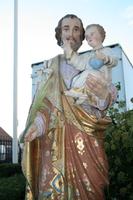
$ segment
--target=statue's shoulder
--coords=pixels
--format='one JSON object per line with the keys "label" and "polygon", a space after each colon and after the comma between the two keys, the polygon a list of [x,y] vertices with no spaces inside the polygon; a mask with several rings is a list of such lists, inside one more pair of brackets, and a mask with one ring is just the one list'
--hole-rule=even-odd
{"label": "statue's shoulder", "polygon": [[57,55],[53,57],[48,60],[47,61],[47,68],[50,68],[54,65],[59,63],[60,59],[64,58],[63,57],[63,54],[58,54],[60,55]]}

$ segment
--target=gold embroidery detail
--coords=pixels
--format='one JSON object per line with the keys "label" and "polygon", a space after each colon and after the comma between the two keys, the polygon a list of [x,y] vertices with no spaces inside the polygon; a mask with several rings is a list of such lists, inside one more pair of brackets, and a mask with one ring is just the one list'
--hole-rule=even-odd
{"label": "gold embroidery detail", "polygon": [[83,165],[86,170],[87,166],[88,168],[87,163],[83,162]]}
{"label": "gold embroidery detail", "polygon": [[95,138],[94,144],[97,148],[99,145],[97,140]]}
{"label": "gold embroidery detail", "polygon": [[90,182],[86,175],[84,173],[83,177],[83,181],[85,185],[87,190],[90,192],[92,192],[92,190]]}
{"label": "gold embroidery detail", "polygon": [[85,153],[84,146],[85,148],[84,142],[82,138],[81,133],[78,133],[75,138],[75,142],[77,145],[78,153],[82,155],[83,155],[84,151]]}

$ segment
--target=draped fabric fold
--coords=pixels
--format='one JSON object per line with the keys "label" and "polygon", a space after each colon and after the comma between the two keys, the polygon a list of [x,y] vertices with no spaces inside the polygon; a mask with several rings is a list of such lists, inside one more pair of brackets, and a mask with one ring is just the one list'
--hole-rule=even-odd
{"label": "draped fabric fold", "polygon": [[[111,121],[110,118],[103,118],[98,120],[95,116],[90,115],[83,110],[82,107],[76,105],[71,97],[66,97],[63,92],[65,88],[65,86],[59,75],[59,57],[55,57],[51,63],[51,67],[53,72],[48,81],[44,84],[42,84],[39,90],[38,97],[33,101],[27,122],[27,127],[32,123],[37,111],[41,112],[45,115],[46,121],[46,129],[45,134],[31,142],[26,142],[24,146],[23,158],[22,163],[23,171],[27,180],[26,196],[26,200],[100,200],[104,199],[104,188],[108,183],[108,165],[103,145],[104,145],[104,131]],[[36,99],[41,95],[41,100]]]}

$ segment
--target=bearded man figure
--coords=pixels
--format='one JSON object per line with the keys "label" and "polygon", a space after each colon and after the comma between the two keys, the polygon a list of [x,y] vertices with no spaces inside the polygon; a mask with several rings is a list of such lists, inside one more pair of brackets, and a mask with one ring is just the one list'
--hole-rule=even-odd
{"label": "bearded man figure", "polygon": [[[80,73],[80,70],[66,62],[71,58],[73,52],[67,52],[65,45],[69,44],[74,52],[77,52],[84,39],[84,29],[81,19],[72,14],[68,14],[60,20],[55,30],[56,34],[57,44],[62,47],[64,54],[59,55],[47,61],[47,67],[50,71],[50,74],[47,80],[42,80],[33,101],[29,112],[25,130],[21,139],[24,143],[24,147],[22,165],[24,174],[27,180],[26,195],[26,200],[104,200],[104,189],[108,184],[108,164],[104,149],[104,132],[111,120],[106,115],[106,111],[115,99],[117,94],[116,89],[113,85],[109,87],[104,79],[102,80],[91,76],[86,82],[86,86],[89,91],[93,91],[93,99],[90,101],[85,101],[82,105],[77,105],[73,97],[67,96],[65,95],[64,91],[71,88],[71,83],[73,78]],[[84,53],[79,56],[84,57]]]}

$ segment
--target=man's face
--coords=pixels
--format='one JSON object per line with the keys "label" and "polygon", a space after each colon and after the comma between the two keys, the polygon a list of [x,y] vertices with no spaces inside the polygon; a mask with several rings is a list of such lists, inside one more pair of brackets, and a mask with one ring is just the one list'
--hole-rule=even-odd
{"label": "man's face", "polygon": [[76,18],[67,18],[63,19],[61,28],[62,30],[62,34],[61,36],[62,42],[66,43],[68,41],[70,44],[71,48],[75,51],[77,51],[81,45],[82,44],[80,34],[81,36],[81,25],[80,21]]}
{"label": "man's face", "polygon": [[100,47],[102,44],[102,37],[98,30],[98,28],[94,26],[93,26],[89,28],[88,28],[85,33],[85,37],[88,43],[91,47],[95,49],[96,48]]}

